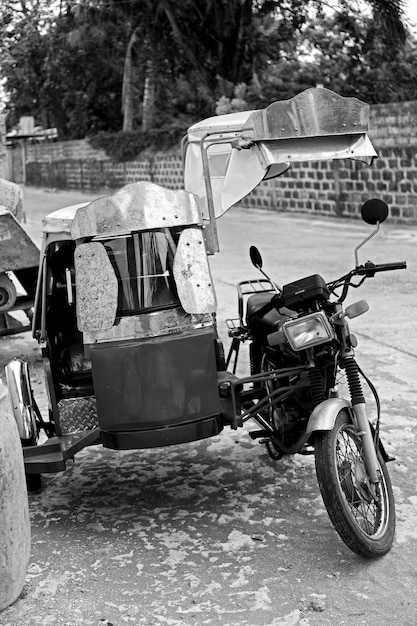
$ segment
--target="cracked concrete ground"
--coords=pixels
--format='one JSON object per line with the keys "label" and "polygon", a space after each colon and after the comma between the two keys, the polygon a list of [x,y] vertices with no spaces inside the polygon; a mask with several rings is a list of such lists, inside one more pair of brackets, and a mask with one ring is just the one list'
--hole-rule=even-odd
{"label": "cracked concrete ground", "polygon": [[[349,323],[358,338],[357,361],[378,388],[382,404],[382,434],[386,447],[397,458],[389,466],[396,496],[397,532],[393,550],[381,560],[367,561],[356,556],[340,541],[325,512],[315,478],[313,458],[297,456],[273,462],[263,447],[248,437],[249,426],[236,432],[227,430],[212,439],[167,448],[120,452],[93,447],[80,453],[62,474],[45,476],[43,492],[31,495],[32,555],[22,598],[0,614],[1,626],[147,625],[192,626],[252,626],[333,625],[417,624],[416,576],[417,572],[417,477],[416,462],[417,410],[416,387],[417,373],[416,306],[417,228],[386,223],[381,233],[360,251],[360,261],[370,259],[377,263],[407,259],[409,270],[382,274],[350,293],[349,303],[365,297],[371,311]],[[354,265],[353,249],[369,232],[369,227],[358,221],[232,209],[219,222],[221,252],[210,260],[219,303],[218,321],[223,340],[228,343],[224,319],[237,316],[236,282],[258,275],[248,259],[249,244],[257,245],[264,256],[264,269],[280,284],[317,272],[329,281],[348,271]],[[27,189],[25,193],[26,228],[39,240],[41,215],[83,199],[85,195]],[[1,339],[1,365],[13,356],[26,356],[30,362],[34,389],[41,406],[45,406],[42,370],[37,346],[28,333]]]}

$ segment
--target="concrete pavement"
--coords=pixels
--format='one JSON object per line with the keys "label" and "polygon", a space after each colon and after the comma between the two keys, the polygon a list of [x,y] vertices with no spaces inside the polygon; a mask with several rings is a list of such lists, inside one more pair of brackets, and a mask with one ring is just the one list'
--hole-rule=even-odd
{"label": "concrete pavement", "polygon": [[[1,626],[130,624],[184,626],[254,626],[329,625],[340,624],[378,626],[382,624],[413,624],[417,618],[415,588],[417,555],[416,384],[417,375],[416,308],[417,233],[409,227],[394,226],[385,224],[380,235],[360,251],[360,259],[379,263],[407,259],[408,271],[381,274],[350,294],[349,302],[367,298],[371,311],[351,322],[351,329],[359,337],[358,360],[379,390],[383,408],[383,436],[389,450],[398,458],[390,467],[397,503],[397,540],[391,552],[380,561],[365,562],[351,553],[338,538],[325,513],[316,482],[312,457],[294,457],[274,463],[257,443],[251,441],[246,430],[226,431],[210,440],[162,449],[116,452],[96,447],[83,451],[63,474],[47,477],[45,491],[30,498],[33,537],[31,562],[23,598],[0,615]],[[354,264],[353,249],[370,231],[369,227],[357,221],[232,209],[218,221],[221,251],[210,260],[219,303],[218,322],[223,339],[227,341],[225,318],[237,316],[236,282],[259,275],[249,262],[248,246],[255,243],[263,254],[265,271],[280,284],[317,272],[329,280],[347,272]],[[28,231],[39,241],[41,217],[49,211],[90,198],[83,194],[67,194],[25,189],[25,207]],[[27,354],[35,372],[35,393],[42,395],[41,366],[36,346],[28,335],[1,339],[2,355]]]}

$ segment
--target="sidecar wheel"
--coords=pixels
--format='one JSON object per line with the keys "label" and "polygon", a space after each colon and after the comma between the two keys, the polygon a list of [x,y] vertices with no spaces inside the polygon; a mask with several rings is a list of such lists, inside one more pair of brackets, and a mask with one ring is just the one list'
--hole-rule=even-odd
{"label": "sidecar wheel", "polygon": [[357,554],[366,558],[375,558],[386,554],[392,546],[395,532],[395,508],[391,482],[385,463],[378,452],[378,457],[381,480],[376,487],[377,493],[375,498],[366,484],[366,474],[363,459],[361,442],[346,412],[342,411],[338,414],[333,430],[316,434],[315,450],[316,473],[322,497],[329,516],[338,534],[348,547]]}

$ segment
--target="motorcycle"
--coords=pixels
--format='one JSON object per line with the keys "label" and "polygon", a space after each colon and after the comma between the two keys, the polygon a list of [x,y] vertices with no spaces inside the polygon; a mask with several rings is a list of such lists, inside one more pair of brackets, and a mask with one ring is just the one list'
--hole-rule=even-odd
{"label": "motorcycle", "polygon": [[[279,288],[267,277],[241,284],[239,299],[240,322],[230,328],[232,343],[227,359],[217,330],[216,297],[207,256],[219,250],[216,220],[264,180],[281,176],[294,164],[300,168],[305,161],[353,159],[371,164],[377,155],[367,135],[369,106],[353,98],[344,98],[324,88],[314,88],[258,111],[246,111],[206,119],[189,128],[183,144],[185,190],[169,190],[146,180],[126,185],[113,195],[53,212],[45,218],[32,330],[42,352],[49,414],[42,415],[33,393],[27,363],[16,358],[6,366],[6,377],[23,451],[29,489],[41,488],[41,473],[61,472],[79,451],[94,444],[117,450],[167,446],[217,436],[226,426],[237,429],[252,417],[261,429],[251,435],[264,442],[272,457],[315,450],[318,478],[329,513],[338,532],[353,550],[367,557],[383,555],[392,544],[394,529],[394,501],[385,463],[388,459],[379,437],[379,418],[373,427],[368,421],[347,319],[364,311],[365,304],[341,308],[355,275],[364,280],[382,269],[367,263],[341,279],[327,284],[319,275]],[[251,370],[249,376],[236,376],[236,361],[242,341],[251,341]],[[364,206],[364,218],[379,225],[386,216],[386,205],[374,200]],[[345,369],[351,389],[351,401],[336,397],[338,369]],[[254,265],[263,273],[260,253],[252,248]],[[255,282],[263,291],[256,294]]]}
{"label": "motorcycle", "polygon": [[[319,275],[308,276],[279,288],[262,269],[262,258],[258,249],[252,245],[250,252],[252,263],[265,277],[259,281],[242,281],[238,286],[240,320],[227,320],[232,341],[226,363],[236,373],[240,345],[248,340],[251,376],[238,382],[247,388],[240,393],[243,410],[241,417],[242,424],[252,417],[261,429],[250,432],[250,436],[264,443],[271,458],[277,460],[292,454],[314,454],[317,479],[324,504],[336,531],[349,548],[363,557],[371,558],[387,554],[393,542],[395,530],[395,510],[394,497],[386,463],[393,459],[387,454],[380,437],[380,402],[376,389],[355,360],[356,337],[350,332],[348,321],[367,312],[369,307],[365,299],[344,308],[343,304],[351,288],[357,288],[380,272],[405,269],[406,262],[375,264],[370,261],[359,265],[357,249],[379,231],[379,225],[388,217],[388,207],[382,200],[371,199],[363,204],[361,214],[364,221],[378,226],[355,251],[356,267],[341,278],[327,282]],[[377,416],[374,424],[368,420],[362,379],[367,383],[376,400]],[[346,377],[350,398],[339,397],[339,381]]]}

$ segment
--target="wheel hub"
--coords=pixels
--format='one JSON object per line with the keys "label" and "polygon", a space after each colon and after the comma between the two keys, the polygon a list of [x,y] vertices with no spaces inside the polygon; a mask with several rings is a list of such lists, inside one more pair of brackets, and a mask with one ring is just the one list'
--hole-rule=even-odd
{"label": "wheel hub", "polygon": [[364,463],[362,459],[357,459],[355,463],[354,477],[354,481],[355,489],[358,493],[362,501],[369,503],[378,498],[377,497],[375,487],[375,486],[370,483],[368,475],[366,471]]}

